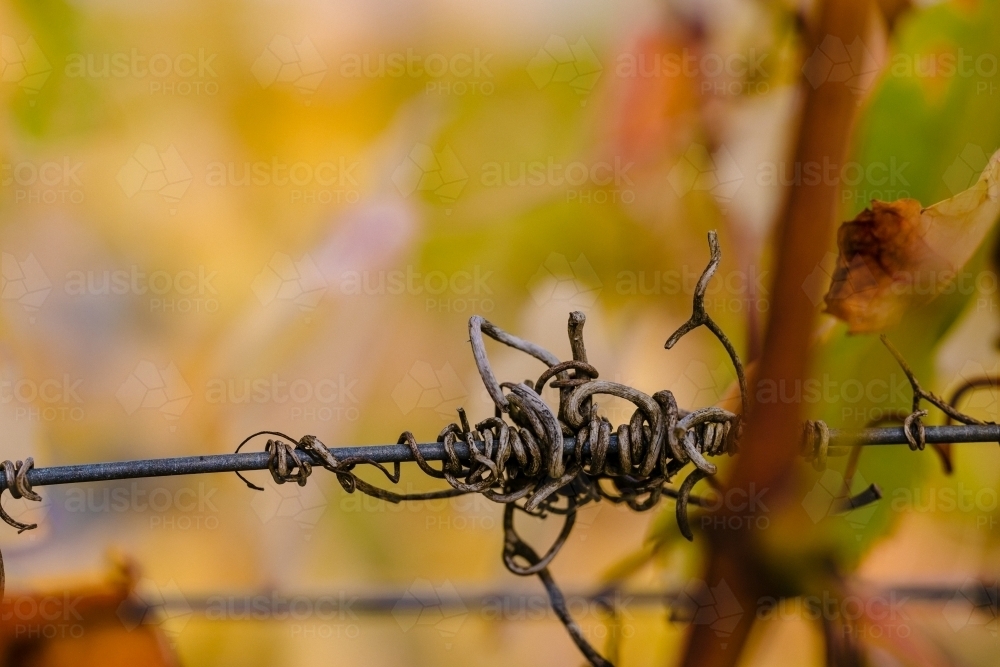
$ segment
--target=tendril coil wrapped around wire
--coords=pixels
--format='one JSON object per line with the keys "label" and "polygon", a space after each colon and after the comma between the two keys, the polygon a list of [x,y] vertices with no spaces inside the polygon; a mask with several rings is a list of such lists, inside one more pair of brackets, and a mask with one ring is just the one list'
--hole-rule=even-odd
{"label": "tendril coil wrapped around wire", "polygon": [[[26,474],[34,467],[34,461],[32,457],[27,457],[23,462],[19,460],[15,462],[7,459],[0,464],[0,474],[4,476],[5,487],[15,499],[25,498],[37,502],[42,501],[42,497],[32,490]],[[19,534],[25,531],[37,528],[37,524],[28,524],[20,522],[10,516],[0,503],[0,520],[17,529]],[[6,579],[2,553],[0,553],[0,602],[4,598]]]}
{"label": "tendril coil wrapped around wire", "polygon": [[[458,421],[445,427],[436,439],[443,444],[444,457],[439,468],[431,466],[421,453],[412,432],[403,432],[397,443],[408,445],[419,468],[427,475],[447,481],[449,490],[417,494],[399,494],[374,486],[358,478],[353,471],[358,464],[376,465],[393,484],[399,481],[399,463],[392,472],[370,459],[337,460],[318,439],[309,435],[297,441],[280,432],[261,432],[243,441],[237,451],[256,435],[271,435],[288,440],[268,439],[269,469],[276,482],[305,484],[315,460],[334,474],[346,492],[358,491],[393,502],[478,493],[505,506],[503,561],[516,576],[538,575],[547,591],[554,610],[585,657],[595,666],[611,665],[587,641],[569,613],[565,601],[547,569],[571,533],[579,507],[604,499],[642,512],[654,508],[663,496],[675,498],[679,530],[689,540],[693,538],[686,511],[689,503],[702,504],[701,499],[690,496],[697,482],[718,472],[707,458],[736,452],[742,428],[742,416],[717,407],[683,411],[668,389],[649,395],[631,386],[599,379],[599,371],[589,363],[582,333],[587,318],[579,311],[569,315],[568,330],[572,359],[563,361],[544,348],[506,332],[477,315],[469,321],[470,342],[478,371],[495,407],[495,414],[471,426],[464,409],[458,409]],[[744,415],[747,404],[745,375],[735,349],[704,309],[705,291],[722,257],[715,232],[708,234],[712,257],[695,290],[692,318],[667,340],[668,349],[689,331],[704,325],[718,337],[732,359],[740,385]],[[536,358],[546,366],[537,379],[518,383],[498,381],[487,356],[484,336]],[[563,516],[563,526],[551,546],[541,555],[521,538],[513,522],[516,511],[538,517]],[[616,426],[598,412],[597,396],[621,398],[636,406],[628,422]],[[696,468],[677,489],[669,487],[671,480],[690,462]],[[549,388],[558,391],[558,407],[554,409],[541,397]],[[459,457],[456,444],[462,443],[467,456]],[[572,449],[565,447],[568,437],[575,441]],[[258,488],[241,476],[250,488]]]}

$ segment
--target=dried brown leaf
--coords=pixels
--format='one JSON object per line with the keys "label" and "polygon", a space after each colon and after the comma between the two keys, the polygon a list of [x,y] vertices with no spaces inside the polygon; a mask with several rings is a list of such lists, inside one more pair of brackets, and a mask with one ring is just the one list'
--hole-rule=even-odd
{"label": "dried brown leaf", "polygon": [[991,159],[976,183],[953,197],[926,208],[914,199],[903,199],[888,203],[876,200],[853,220],[842,224],[838,233],[839,254],[831,285],[825,298],[827,312],[847,322],[851,333],[867,333],[880,331],[897,322],[909,307],[925,303],[936,296],[956,289],[956,279],[1000,214],[1000,150]]}

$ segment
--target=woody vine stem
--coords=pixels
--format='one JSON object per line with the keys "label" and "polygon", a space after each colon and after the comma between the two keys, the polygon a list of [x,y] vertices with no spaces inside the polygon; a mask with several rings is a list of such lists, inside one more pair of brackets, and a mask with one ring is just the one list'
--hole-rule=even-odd
{"label": "woody vine stem", "polygon": [[[733,365],[740,389],[740,410],[737,414],[716,406],[682,410],[668,389],[649,395],[635,388],[603,379],[589,362],[583,335],[585,314],[573,311],[567,324],[571,359],[564,361],[542,347],[508,333],[478,315],[469,320],[470,343],[479,374],[495,408],[494,414],[472,426],[463,408],[458,410],[458,421],[444,428],[433,443],[418,443],[412,433],[404,431],[395,445],[329,448],[311,434],[297,439],[279,432],[267,431],[251,435],[231,454],[154,459],[35,468],[32,459],[0,463],[0,495],[6,488],[14,497],[40,501],[36,486],[233,471],[252,489],[262,490],[239,473],[267,469],[277,484],[293,482],[304,486],[316,466],[332,472],[347,493],[359,492],[395,503],[478,493],[504,506],[503,562],[515,576],[537,575],[548,593],[553,609],[588,662],[599,667],[612,665],[585,639],[548,569],[572,530],[579,507],[598,500],[625,505],[638,512],[653,509],[663,497],[674,499],[677,524],[686,539],[693,539],[687,507],[707,505],[706,500],[692,494],[695,484],[708,477],[716,489],[724,488],[715,478],[718,469],[708,458],[736,454],[750,404],[744,367],[733,344],[705,309],[705,293],[722,257],[715,231],[708,234],[711,257],[694,291],[692,316],[665,343],[668,350],[691,331],[704,326],[721,342]],[[969,391],[998,385],[996,378],[977,378],[962,386],[949,401],[923,389],[899,352],[883,336],[883,341],[907,376],[913,390],[912,410],[897,415],[902,426],[877,425],[855,431],[833,430],[821,421],[805,422],[802,454],[820,469],[830,456],[849,455],[845,479],[852,478],[862,446],[906,444],[914,451],[932,444],[950,470],[947,443],[1000,442],[1000,425],[979,421],[956,410],[957,402]],[[499,382],[495,376],[486,351],[484,336],[535,358],[546,367],[535,381]],[[368,482],[354,472],[361,464],[379,469],[392,484],[399,483],[402,462],[415,462],[424,474],[446,481],[447,489],[406,495]],[[519,536],[514,523],[518,513],[543,518],[562,517],[562,530],[542,555]],[[629,422],[615,426],[599,412],[598,395],[621,398],[636,406]],[[873,484],[859,494],[840,498],[837,507],[843,513],[880,499],[881,491]],[[945,426],[925,426],[922,400],[940,409],[949,419]],[[37,526],[16,521],[0,506],[0,518],[20,532]],[[251,440],[268,435],[263,452],[240,452]],[[542,396],[550,386],[559,395],[554,408]],[[690,464],[691,470],[678,486],[673,481]],[[6,583],[0,556],[0,597]]]}

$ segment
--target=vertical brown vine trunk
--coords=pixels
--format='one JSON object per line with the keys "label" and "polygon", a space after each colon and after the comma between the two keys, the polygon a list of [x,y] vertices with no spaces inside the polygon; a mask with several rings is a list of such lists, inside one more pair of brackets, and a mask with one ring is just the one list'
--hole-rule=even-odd
{"label": "vertical brown vine trunk", "polygon": [[[776,255],[771,307],[756,383],[765,380],[790,386],[806,377],[810,369],[809,343],[816,322],[816,310],[803,286],[810,273],[820,263],[835,229],[839,187],[837,179],[823,179],[817,184],[796,183],[790,187],[776,230]],[[741,531],[735,534],[723,531],[711,535],[712,553],[706,577],[710,586],[722,580],[735,593],[745,616],[724,644],[709,625],[694,625],[686,649],[683,664],[690,667],[718,667],[735,665],[749,636],[758,599],[769,592],[762,573],[755,565],[754,545],[756,540],[754,531]],[[732,487],[770,489],[769,498],[779,503],[784,489],[789,489],[801,441],[802,406],[795,402],[774,401],[755,405],[749,416]],[[803,81],[805,94],[794,158],[797,165],[830,163],[842,164],[847,153],[851,129],[860,100],[843,82],[827,82],[814,88]],[[807,56],[828,35],[846,46],[867,38],[866,29],[874,12],[871,0],[826,0],[819,9],[819,23],[806,37],[804,49]]]}

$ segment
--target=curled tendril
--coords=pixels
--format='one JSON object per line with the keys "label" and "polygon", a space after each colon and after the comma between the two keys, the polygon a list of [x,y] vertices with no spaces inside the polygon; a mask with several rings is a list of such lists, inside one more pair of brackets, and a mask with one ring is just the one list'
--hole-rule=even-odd
{"label": "curled tendril", "polygon": [[[17,499],[24,498],[38,502],[42,501],[42,497],[33,490],[27,476],[28,472],[33,468],[34,462],[32,457],[28,457],[23,462],[6,460],[0,463],[4,480],[4,487],[0,491],[0,497],[3,489],[9,490],[11,496]],[[37,528],[37,524],[28,524],[20,522],[10,516],[0,502],[0,517],[5,523],[17,529],[19,534],[25,531]],[[2,554],[0,552],[0,602],[4,596],[6,583],[5,570]]]}
{"label": "curled tendril", "polygon": [[[691,495],[694,484],[718,471],[707,457],[735,453],[747,404],[746,382],[742,364],[732,344],[704,309],[704,294],[721,258],[716,233],[708,234],[712,257],[696,288],[692,318],[667,341],[667,349],[694,327],[705,325],[718,337],[731,357],[739,379],[743,408],[740,416],[717,407],[683,411],[668,389],[649,394],[623,384],[599,379],[599,371],[589,363],[584,337],[585,313],[572,312],[566,325],[572,359],[562,360],[542,347],[511,334],[479,316],[471,317],[468,328],[473,357],[485,388],[495,406],[495,415],[472,426],[461,408],[458,422],[447,425],[437,436],[445,451],[439,469],[425,459],[411,433],[403,432],[397,443],[407,445],[422,473],[446,481],[450,489],[420,494],[398,494],[363,481],[353,471],[358,464],[377,466],[393,484],[399,481],[399,462],[392,471],[364,456],[340,460],[313,435],[297,441],[281,432],[261,431],[240,443],[237,452],[252,438],[267,435],[268,468],[275,482],[305,484],[316,465],[333,472],[343,488],[396,502],[478,493],[505,506],[503,560],[509,571],[520,576],[538,575],[549,594],[552,606],[591,665],[611,665],[589,645],[567,610],[565,602],[547,569],[571,534],[579,507],[604,499],[642,512],[655,507],[662,497],[676,498],[679,524],[687,539],[692,538],[687,516],[688,504],[705,505],[703,500]],[[500,382],[491,366],[485,344],[485,337],[534,357],[545,366],[535,382]],[[551,514],[564,516],[558,537],[542,556],[523,540],[514,527],[514,511],[544,518]],[[636,408],[628,421],[616,426],[599,413],[598,397],[609,396],[630,402]],[[678,490],[670,487],[672,478],[690,462],[695,468]],[[551,407],[542,394],[551,389],[558,393],[558,407]],[[249,488],[261,489],[240,475]],[[459,457],[456,444],[463,443],[463,456]]]}
{"label": "curled tendril", "polygon": [[[721,257],[715,232],[709,235],[712,257],[696,288],[693,317],[667,341],[667,349],[694,327],[705,325],[719,338],[732,359],[740,384],[743,407],[741,416],[716,407],[683,411],[668,389],[649,394],[623,384],[599,379],[599,371],[589,363],[583,334],[587,317],[581,312],[570,313],[567,328],[571,359],[564,361],[542,347],[508,333],[480,316],[470,318],[468,330],[473,357],[485,388],[495,406],[495,415],[471,426],[464,411],[437,436],[445,451],[439,469],[424,459],[411,432],[403,433],[397,442],[408,446],[423,473],[448,482],[448,490],[419,494],[397,494],[367,483],[354,474],[355,465],[366,464],[378,467],[393,484],[399,481],[399,463],[391,472],[369,458],[339,460],[317,439],[308,435],[298,441],[282,433],[266,431],[255,434],[239,445],[237,452],[252,438],[267,435],[268,466],[275,483],[305,483],[315,465],[333,472],[346,492],[358,491],[394,502],[476,493],[505,505],[503,561],[510,571],[520,576],[538,575],[549,594],[552,606],[591,665],[611,665],[589,645],[567,610],[565,602],[547,569],[571,534],[578,508],[603,499],[641,511],[653,509],[664,496],[677,499],[678,524],[688,540],[692,538],[687,516],[688,504],[704,505],[704,501],[690,494],[694,485],[718,470],[706,457],[735,453],[747,404],[746,382],[742,364],[730,341],[705,311],[704,298],[708,282],[717,268]],[[535,382],[502,382],[497,379],[486,352],[485,337],[538,359],[545,367]],[[551,514],[563,516],[563,527],[542,557],[520,537],[514,526],[515,511],[543,518]],[[628,421],[616,426],[599,413],[597,398],[606,395],[630,402],[636,408]],[[695,468],[678,490],[669,486],[672,478],[690,462]],[[552,408],[542,395],[551,388],[558,393],[558,407]],[[467,455],[460,457],[455,446],[462,442]],[[574,447],[566,447],[568,437],[573,439]],[[259,488],[240,476],[250,488]]]}
{"label": "curled tendril", "polygon": [[[398,494],[363,481],[353,471],[358,464],[377,466],[393,484],[399,482],[399,462],[391,470],[368,458],[339,459],[313,435],[297,441],[281,432],[262,431],[241,442],[237,452],[254,437],[267,436],[268,468],[275,482],[304,484],[317,465],[334,473],[346,492],[359,492],[396,502],[478,493],[505,506],[503,563],[518,576],[539,575],[550,596],[551,604],[582,652],[595,665],[610,665],[586,641],[569,614],[562,596],[547,569],[570,536],[579,507],[603,499],[641,511],[652,509],[664,496],[676,499],[682,532],[690,538],[686,510],[689,503],[704,505],[703,500],[690,495],[695,482],[715,473],[717,468],[705,458],[734,452],[740,417],[720,408],[704,408],[688,412],[679,409],[671,391],[663,390],[651,395],[623,384],[599,379],[599,373],[589,362],[583,336],[586,315],[571,312],[567,329],[573,359],[564,361],[539,346],[511,335],[478,315],[469,322],[470,343],[479,374],[496,407],[496,415],[471,426],[464,411],[437,436],[445,451],[439,468],[431,465],[423,456],[411,432],[402,433],[397,443],[407,445],[424,474],[447,481],[450,489],[420,494]],[[486,353],[484,336],[530,355],[546,365],[536,382],[499,382]],[[563,525],[555,541],[541,556],[523,540],[514,527],[515,510],[541,518],[551,514],[563,516]],[[628,422],[615,426],[598,412],[598,397],[610,396],[631,402],[636,408]],[[690,462],[696,469],[677,490],[669,487],[670,480]],[[542,394],[551,388],[558,393],[558,408],[550,407]],[[458,455],[457,443],[464,443],[463,456]],[[260,488],[241,476],[250,488]],[[574,447],[567,447],[567,438],[573,438]]]}
{"label": "curled tendril", "polygon": [[692,490],[697,482],[711,475],[698,467],[686,477],[678,492],[675,509],[677,522],[680,532],[688,541],[693,541],[693,533],[690,527],[687,508]]}
{"label": "curled tendril", "polygon": [[708,241],[711,255],[710,260],[698,281],[694,292],[692,314],[688,321],[681,325],[666,341],[665,348],[670,350],[685,335],[700,326],[705,326],[716,336],[728,353],[738,378],[741,399],[742,417],[745,418],[749,411],[749,401],[746,377],[742,363],[734,347],[719,325],[711,318],[705,307],[705,297],[709,282],[714,275],[721,261],[721,250],[718,240],[717,232],[713,230],[708,233]]}
{"label": "curled tendril", "polygon": [[[958,390],[950,402],[927,390],[923,389],[912,370],[901,354],[889,340],[886,335],[882,333],[880,340],[894,358],[910,383],[913,395],[911,413],[904,421],[904,432],[911,450],[923,450],[925,446],[925,432],[922,420],[928,413],[920,408],[921,401],[926,400],[944,413],[949,424],[954,420],[967,425],[974,424],[981,426],[984,422],[959,411],[956,405],[966,390],[980,388],[982,379],[969,383]],[[950,456],[950,444],[934,444],[934,449],[940,458],[946,474],[951,474],[952,464]]]}

